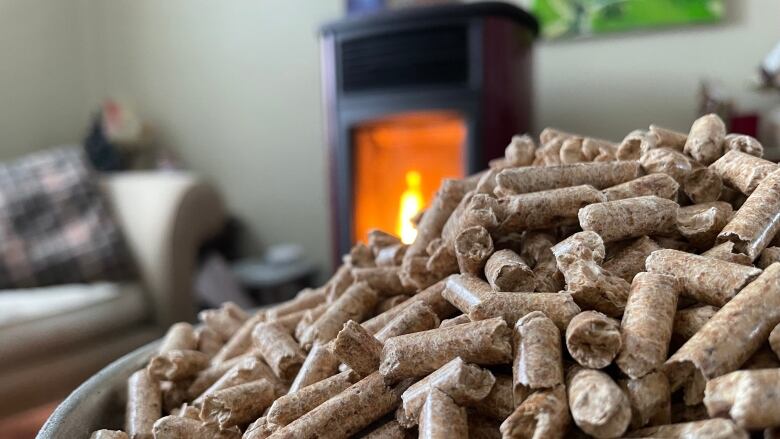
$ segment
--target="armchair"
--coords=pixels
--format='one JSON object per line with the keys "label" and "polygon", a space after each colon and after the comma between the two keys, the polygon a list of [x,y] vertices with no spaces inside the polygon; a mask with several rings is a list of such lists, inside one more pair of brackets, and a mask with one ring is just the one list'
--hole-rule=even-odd
{"label": "armchair", "polygon": [[43,288],[0,291],[0,417],[65,395],[85,379],[111,361],[131,350],[158,337],[172,322],[193,320],[195,316],[192,283],[198,247],[218,232],[225,218],[225,211],[220,197],[214,188],[191,174],[180,172],[126,172],[105,177],[103,186],[120,224],[137,268],[138,279],[130,282],[56,286]]}

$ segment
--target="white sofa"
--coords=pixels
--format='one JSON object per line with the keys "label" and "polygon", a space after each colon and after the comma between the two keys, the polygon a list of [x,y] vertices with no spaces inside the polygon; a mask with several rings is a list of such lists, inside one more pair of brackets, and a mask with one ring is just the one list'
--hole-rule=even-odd
{"label": "white sofa", "polygon": [[191,174],[180,172],[129,172],[112,175],[104,180],[104,188],[122,228],[139,272],[139,278],[130,282],[56,286],[43,288],[0,291],[0,417],[64,396],[104,365],[135,348],[160,336],[172,322],[194,320],[195,312],[192,284],[198,248],[219,231],[225,219],[225,211],[220,196],[212,187]]}

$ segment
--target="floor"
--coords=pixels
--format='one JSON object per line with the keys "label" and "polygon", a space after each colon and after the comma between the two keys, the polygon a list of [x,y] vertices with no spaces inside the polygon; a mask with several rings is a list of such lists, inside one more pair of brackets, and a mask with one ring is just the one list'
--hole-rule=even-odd
{"label": "floor", "polygon": [[4,418],[0,419],[0,439],[34,439],[41,426],[42,426],[59,403],[59,400],[18,414],[8,418]]}

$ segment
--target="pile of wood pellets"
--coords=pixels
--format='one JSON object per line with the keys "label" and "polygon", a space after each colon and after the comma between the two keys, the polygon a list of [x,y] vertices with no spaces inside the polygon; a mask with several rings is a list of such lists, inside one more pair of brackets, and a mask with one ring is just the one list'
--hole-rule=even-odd
{"label": "pile of wood pellets", "polygon": [[581,437],[748,438],[751,434],[771,438],[780,436],[780,248],[780,168],[762,157],[764,148],[753,137],[727,133],[723,122],[713,114],[696,120],[687,134],[655,126],[632,132],[620,144],[545,128],[537,146],[531,136],[514,136],[501,159],[493,161],[489,170],[460,180],[446,180],[417,222],[417,240],[406,246],[396,236],[376,230],[351,250],[333,277],[321,288],[303,290],[293,299],[251,315],[231,304],[201,313],[199,328],[183,322],[172,326],[146,368],[133,374],[127,384],[125,431],[99,430],[92,438],[409,438],[576,438]]}

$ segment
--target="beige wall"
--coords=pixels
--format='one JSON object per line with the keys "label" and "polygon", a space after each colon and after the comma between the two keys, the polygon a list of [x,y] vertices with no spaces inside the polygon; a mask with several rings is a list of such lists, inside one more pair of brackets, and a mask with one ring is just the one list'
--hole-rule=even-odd
{"label": "beige wall", "polygon": [[[325,265],[329,258],[329,231],[318,70],[317,24],[342,14],[342,0],[113,0],[0,0],[0,98],[4,104],[0,121],[0,156],[77,138],[81,134],[89,107],[107,95],[123,97],[134,103],[144,118],[154,123],[161,142],[176,149],[191,167],[215,181],[226,195],[232,211],[251,227],[250,247],[290,241],[303,243],[312,259]],[[537,126],[549,125],[615,139],[652,121],[683,130],[695,116],[698,79],[707,76],[721,79],[735,94],[746,95],[747,82],[759,60],[780,37],[780,3],[775,0],[731,0],[729,4],[731,19],[722,25],[618,35],[596,39],[539,44],[536,58]],[[770,105],[767,99],[753,96],[740,100],[745,107]],[[75,1],[79,8],[67,7]]]}
{"label": "beige wall", "polygon": [[74,0],[0,0],[0,160],[17,156],[25,152],[57,144],[80,141],[83,136],[89,112],[85,93],[86,85],[84,73],[85,61],[81,43],[81,16]]}

